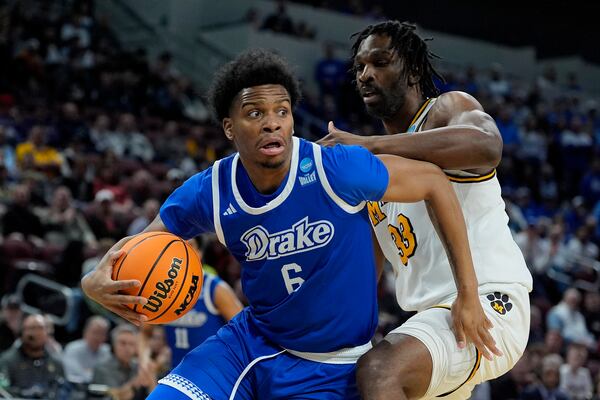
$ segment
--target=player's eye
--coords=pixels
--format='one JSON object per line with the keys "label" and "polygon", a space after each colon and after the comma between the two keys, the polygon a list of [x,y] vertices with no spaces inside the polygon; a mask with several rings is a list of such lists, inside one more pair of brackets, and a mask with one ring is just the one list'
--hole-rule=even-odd
{"label": "player's eye", "polygon": [[251,118],[257,118],[262,114],[257,110],[253,110],[249,112],[248,115]]}
{"label": "player's eye", "polygon": [[278,115],[282,117],[284,117],[288,114],[288,110],[284,108],[285,109],[281,109],[278,111]]}
{"label": "player's eye", "polygon": [[362,72],[364,70],[365,66],[365,65],[361,63],[357,63],[353,65],[354,72]]}
{"label": "player's eye", "polygon": [[384,67],[388,65],[389,63],[389,61],[387,60],[381,59],[376,61],[375,61],[374,65],[377,67]]}

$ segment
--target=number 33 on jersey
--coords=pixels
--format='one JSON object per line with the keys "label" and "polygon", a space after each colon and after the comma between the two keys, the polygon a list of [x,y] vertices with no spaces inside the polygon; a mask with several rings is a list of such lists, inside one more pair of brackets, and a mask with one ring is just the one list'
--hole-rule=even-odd
{"label": "number 33 on jersey", "polygon": [[[395,221],[387,221],[387,216],[382,208],[387,202],[367,202],[368,211],[371,222],[376,232],[386,228],[391,236],[393,242],[397,248],[397,252],[403,265],[408,266],[409,258],[413,256],[417,248],[417,240],[410,219],[402,213],[398,214]],[[379,225],[383,222],[388,222],[386,227]]]}

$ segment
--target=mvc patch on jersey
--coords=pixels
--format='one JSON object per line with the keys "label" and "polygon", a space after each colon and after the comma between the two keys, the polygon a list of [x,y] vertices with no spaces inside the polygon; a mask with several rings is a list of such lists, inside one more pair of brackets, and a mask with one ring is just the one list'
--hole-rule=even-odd
{"label": "mvc patch on jersey", "polygon": [[309,157],[305,157],[300,161],[299,165],[300,171],[304,174],[299,174],[298,178],[302,187],[306,185],[311,184],[317,181],[316,170],[314,170],[314,164],[313,160]]}
{"label": "mvc patch on jersey", "polygon": [[512,303],[510,303],[510,299],[508,295],[497,292],[492,293],[494,294],[489,294],[485,297],[490,301],[490,305],[498,314],[504,315],[512,309],[513,307]]}

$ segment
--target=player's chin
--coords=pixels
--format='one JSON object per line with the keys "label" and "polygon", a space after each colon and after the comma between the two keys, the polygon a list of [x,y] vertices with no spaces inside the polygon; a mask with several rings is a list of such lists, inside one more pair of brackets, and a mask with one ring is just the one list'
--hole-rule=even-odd
{"label": "player's chin", "polygon": [[388,111],[386,106],[384,102],[379,101],[377,102],[365,103],[365,106],[367,113],[373,117],[378,118],[384,118],[388,117],[390,113]]}
{"label": "player's chin", "polygon": [[265,168],[272,169],[277,169],[282,167],[285,161],[285,157],[277,156],[279,157],[273,157],[269,159],[266,159],[260,162],[261,166]]}

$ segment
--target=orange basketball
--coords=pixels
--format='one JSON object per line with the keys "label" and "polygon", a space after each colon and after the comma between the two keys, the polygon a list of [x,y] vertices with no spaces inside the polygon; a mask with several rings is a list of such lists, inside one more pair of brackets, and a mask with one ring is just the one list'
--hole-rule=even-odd
{"label": "orange basketball", "polygon": [[140,296],[149,299],[145,306],[128,304],[133,311],[146,315],[150,324],[161,324],[170,322],[179,318],[191,309],[197,301],[203,285],[203,275],[201,262],[197,253],[186,241],[172,234],[164,232],[149,232],[137,235],[123,246],[124,253],[114,264],[112,276],[113,280],[123,280],[136,279],[141,282],[141,287],[123,291],[124,294]]}

